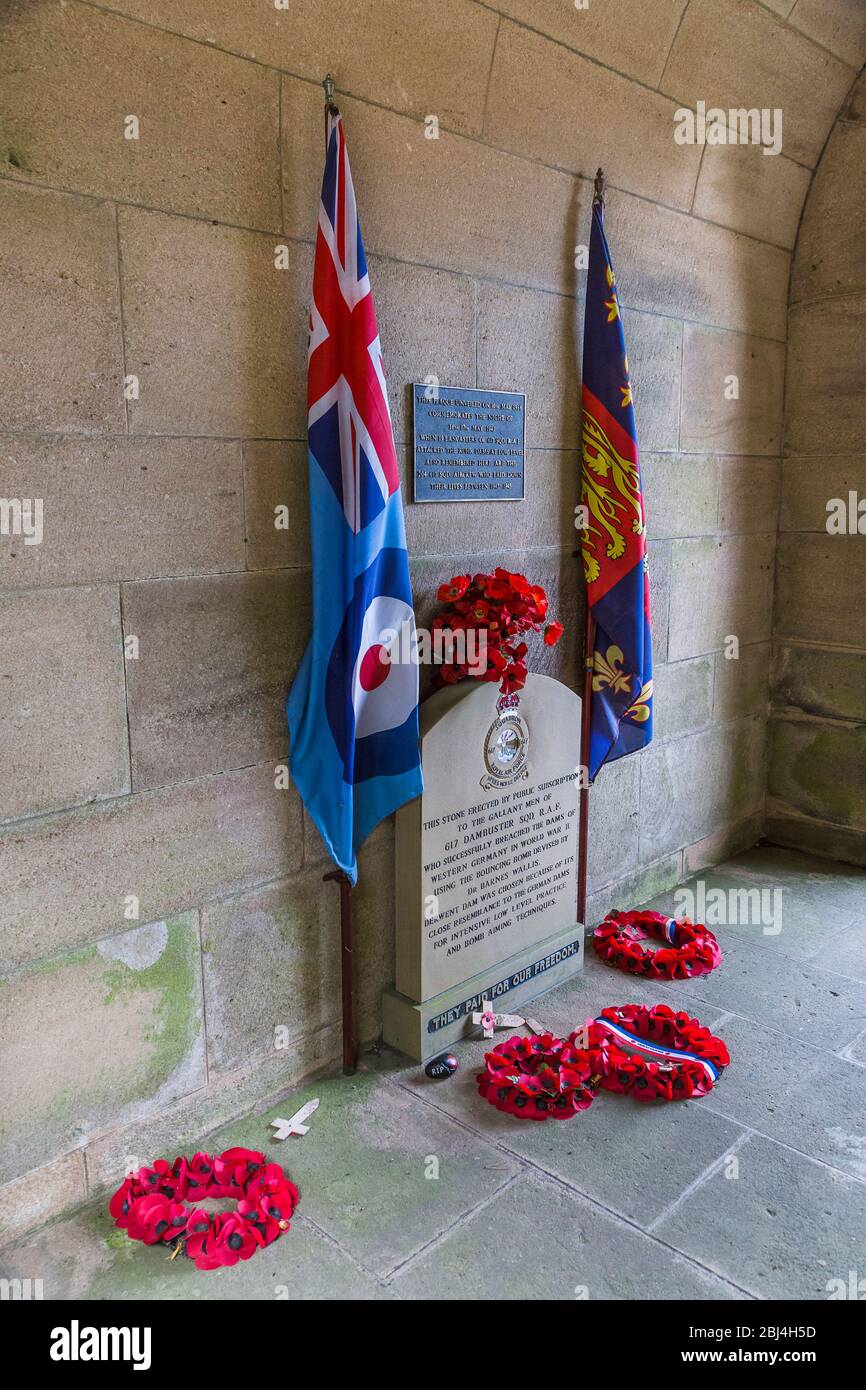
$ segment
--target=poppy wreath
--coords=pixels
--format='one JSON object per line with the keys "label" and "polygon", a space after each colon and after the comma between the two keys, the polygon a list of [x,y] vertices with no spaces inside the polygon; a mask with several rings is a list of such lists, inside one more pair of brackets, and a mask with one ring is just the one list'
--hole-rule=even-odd
{"label": "poppy wreath", "polygon": [[671,1101],[703,1096],[711,1091],[731,1061],[726,1046],[696,1019],[683,1012],[675,1012],[668,1005],[644,1006],[632,1004],[603,1010],[588,1029],[592,1044],[598,1046],[601,1054],[602,1089],[619,1094],[629,1094],[638,1101]]}
{"label": "poppy wreath", "polygon": [[562,624],[548,618],[548,598],[543,587],[529,583],[526,576],[497,567],[492,574],[458,575],[438,588],[438,599],[444,610],[433,619],[432,628],[454,638],[476,632],[482,657],[486,650],[486,666],[450,658],[437,667],[437,685],[453,684],[467,677],[475,677],[487,682],[498,682],[501,694],[511,695],[525,686],[527,675],[526,657],[529,649],[523,638],[531,632],[542,632],[545,645],[555,646],[564,632]]}
{"label": "poppy wreath", "polygon": [[[598,1052],[576,1046],[573,1039],[565,1041],[547,1033],[533,1036],[513,1036],[485,1055],[486,1070],[476,1075],[479,1094],[496,1108],[517,1118],[539,1121],[550,1119],[566,1120],[590,1106],[602,1079],[595,1063],[601,1058]],[[599,1029],[599,1040],[604,1036]]]}
{"label": "poppy wreath", "polygon": [[[171,1165],[163,1158],[127,1177],[108,1205],[116,1226],[127,1231],[130,1238],[149,1244],[174,1245],[173,1259],[182,1249],[200,1270],[210,1270],[244,1261],[286,1232],[300,1193],[278,1164],[269,1162],[262,1153],[234,1147],[217,1156],[197,1152],[192,1159],[177,1157]],[[197,1210],[193,1204],[212,1198],[233,1198],[237,1204],[234,1211],[211,1213]]]}
{"label": "poppy wreath", "polygon": [[512,1037],[485,1055],[486,1069],[476,1077],[480,1095],[501,1111],[523,1120],[570,1119],[590,1106],[599,1089],[632,1096],[639,1101],[677,1101],[708,1094],[731,1061],[726,1046],[695,1018],[664,1005],[652,1006],[629,1005],[606,1009],[565,1041],[550,1034]]}
{"label": "poppy wreath", "polygon": [[[632,911],[628,912],[612,912],[593,932],[593,942],[597,955],[626,972],[650,979],[682,979],[709,973],[721,963],[723,958],[717,939],[704,925],[692,923],[688,918],[675,919],[653,911]],[[640,940],[649,938],[664,941],[666,945],[654,951],[640,945]]]}

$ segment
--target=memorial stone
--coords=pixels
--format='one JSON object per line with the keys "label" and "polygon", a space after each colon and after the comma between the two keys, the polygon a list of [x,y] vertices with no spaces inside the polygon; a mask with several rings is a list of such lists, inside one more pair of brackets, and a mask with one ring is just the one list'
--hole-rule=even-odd
{"label": "memorial stone", "polygon": [[530,674],[523,690],[503,697],[494,683],[464,682],[438,691],[421,708],[424,793],[397,813],[397,928],[395,988],[385,991],[385,1041],[423,1061],[474,1031],[470,1017],[486,998],[500,1011],[511,1011],[583,968],[583,927],[576,921],[578,783],[580,700],[567,686],[545,676]]}

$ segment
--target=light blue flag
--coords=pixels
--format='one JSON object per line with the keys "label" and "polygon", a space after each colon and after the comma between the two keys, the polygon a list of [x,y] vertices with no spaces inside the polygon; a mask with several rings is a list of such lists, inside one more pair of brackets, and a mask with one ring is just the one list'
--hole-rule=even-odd
{"label": "light blue flag", "polygon": [[293,779],[337,866],[357,882],[356,852],[374,826],[422,790],[418,732],[418,678],[414,618],[397,463],[377,327],[341,118],[335,112],[329,120],[329,138],[316,244],[308,369],[308,458],[313,568],[313,633],[287,701]]}

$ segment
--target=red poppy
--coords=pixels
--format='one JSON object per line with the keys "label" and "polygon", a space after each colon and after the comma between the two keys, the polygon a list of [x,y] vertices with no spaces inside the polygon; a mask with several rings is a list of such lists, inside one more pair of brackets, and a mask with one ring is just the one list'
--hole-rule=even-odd
{"label": "red poppy", "polygon": [[544,640],[545,644],[552,647],[557,644],[563,633],[563,626],[560,622],[556,621],[546,625],[544,632]]}
{"label": "red poppy", "polygon": [[604,1089],[620,1094],[629,1093],[645,1072],[646,1064],[643,1058],[622,1052],[618,1049],[612,1049],[608,1057],[608,1069],[601,1084]]}
{"label": "red poppy", "polygon": [[699,1040],[700,1054],[717,1067],[724,1068],[730,1064],[730,1057],[727,1047],[720,1039],[710,1036]]}
{"label": "red poppy", "polygon": [[688,1099],[695,1095],[703,1094],[701,1087],[706,1077],[706,1073],[699,1063],[685,1060],[678,1065],[672,1081],[673,1099]]}
{"label": "red poppy", "polygon": [[213,1171],[213,1160],[209,1154],[197,1153],[187,1163],[187,1178],[188,1182],[187,1193],[195,1197],[196,1192],[207,1187],[210,1183]]}
{"label": "red poppy", "polygon": [[526,682],[527,668],[525,664],[520,662],[514,662],[503,674],[500,689],[503,694],[510,694],[524,687]]}
{"label": "red poppy", "polygon": [[641,1101],[650,1101],[658,1099],[669,1101],[673,1100],[672,1068],[668,1068],[663,1071],[657,1064],[648,1064],[643,1073],[636,1081],[631,1093],[634,1099]]}
{"label": "red poppy", "polygon": [[236,1213],[229,1213],[224,1217],[203,1251],[196,1260],[197,1266],[204,1269],[231,1266],[248,1259],[266,1244],[265,1239],[252,1223],[246,1221]]}
{"label": "red poppy", "polygon": [[169,1236],[171,1220],[171,1204],[166,1196],[157,1193],[143,1196],[135,1207],[135,1225],[141,1233],[139,1237],[146,1245],[154,1244]]}
{"label": "red poppy", "polygon": [[113,1196],[109,1204],[109,1211],[117,1226],[122,1229],[128,1229],[135,1221],[134,1206],[137,1196],[134,1180],[130,1177],[126,1180]]}
{"label": "red poppy", "polygon": [[491,578],[489,578],[484,586],[483,591],[486,598],[492,601],[504,602],[512,597],[512,593],[509,583]]}
{"label": "red poppy", "polygon": [[449,583],[441,585],[438,591],[438,598],[440,602],[447,602],[459,599],[464,595],[470,584],[469,576],[464,575],[453,577]]}
{"label": "red poppy", "polygon": [[540,618],[545,618],[548,608],[548,598],[544,589],[540,586],[532,586],[530,592],[534,604],[535,610]]}
{"label": "red poppy", "polygon": [[[252,1199],[273,1198],[285,1208],[281,1215],[289,1216],[300,1199],[297,1187],[285,1176],[281,1167],[276,1164],[268,1164],[262,1172],[249,1186],[247,1196]],[[269,1211],[269,1215],[279,1219],[274,1211]]]}
{"label": "red poppy", "polygon": [[218,1214],[208,1220],[208,1227],[206,1232],[200,1232],[185,1241],[185,1252],[194,1262],[197,1268],[206,1271],[213,1270],[219,1267],[222,1262],[216,1254],[216,1245],[222,1225],[222,1217]]}
{"label": "red poppy", "polygon": [[202,1259],[207,1260],[208,1254],[208,1243],[212,1235],[212,1223],[207,1214],[194,1212],[191,1217],[184,1236],[184,1253],[195,1262],[196,1266],[200,1268],[206,1268],[213,1267],[205,1263],[199,1263]]}
{"label": "red poppy", "polygon": [[529,649],[524,641],[513,645],[510,643],[503,645],[503,651],[518,662],[522,661]]}
{"label": "red poppy", "polygon": [[172,1166],[172,1176],[174,1184],[174,1194],[177,1199],[182,1201],[187,1197],[190,1184],[189,1164],[185,1157],[179,1155]]}
{"label": "red poppy", "polygon": [[467,666],[444,663],[440,669],[441,679],[447,683],[456,683],[463,679],[467,674]]}

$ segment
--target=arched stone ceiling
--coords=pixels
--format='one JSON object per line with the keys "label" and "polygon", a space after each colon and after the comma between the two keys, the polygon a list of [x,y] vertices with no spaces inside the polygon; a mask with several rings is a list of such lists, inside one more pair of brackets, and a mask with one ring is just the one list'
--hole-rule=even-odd
{"label": "arched stone ceiling", "polygon": [[782,464],[774,630],[776,641],[768,816],[771,835],[782,842],[866,864],[866,799],[861,771],[866,764],[866,610],[862,601],[866,584],[866,75],[858,83],[833,126],[806,201],[793,264],[790,299],[784,458]]}
{"label": "arched stone ceiling", "polygon": [[[205,5],[172,0],[92,0],[97,5],[318,82],[326,60],[337,75],[340,91],[416,117],[436,114],[444,128],[549,162],[587,176],[594,172],[581,150],[596,121],[621,145],[611,184],[790,248],[811,172],[866,53],[866,0],[585,0],[492,0],[294,0],[282,12],[257,0],[211,0]],[[729,147],[706,148],[700,164],[683,159],[677,172],[653,159],[670,117],[669,104],[782,109],[784,132],[781,157],[744,159]],[[507,77],[510,103],[523,109],[516,127],[488,105],[489,94],[505,86],[497,77]],[[570,138],[557,137],[563,126],[571,126]]]}
{"label": "arched stone ceiling", "polygon": [[[364,189],[366,248],[375,253],[568,294],[576,293],[572,246],[585,238],[592,177],[599,163],[608,171],[622,302],[629,307],[785,341],[789,260],[809,182],[826,138],[866,55],[866,0],[586,0],[448,0],[292,0],[283,10],[260,0],[69,0],[10,0],[1,17],[7,140],[23,137],[29,168],[2,164],[5,178],[129,201],[257,229],[271,229],[274,198],[256,191],[257,207],[238,205],[225,216],[212,194],[222,176],[218,165],[201,169],[201,195],[153,165],[139,183],[126,187],[132,165],[119,157],[88,44],[115,80],[118,16],[150,32],[151,62],[164,48],[165,143],[175,140],[182,75],[173,71],[173,34],[213,50],[216,85],[222,55],[238,55],[260,65],[262,101],[275,71],[282,76],[283,231],[301,240],[312,240],[321,140],[321,79],[328,68],[336,75],[339,98],[353,119],[355,176]],[[782,152],[768,157],[756,145],[677,145],[672,138],[677,109],[707,107],[782,110]],[[44,90],[74,83],[78,123],[68,120],[68,99],[45,102]],[[430,117],[438,122],[439,141],[422,139]],[[160,84],[149,80],[141,101],[160,98]]]}

